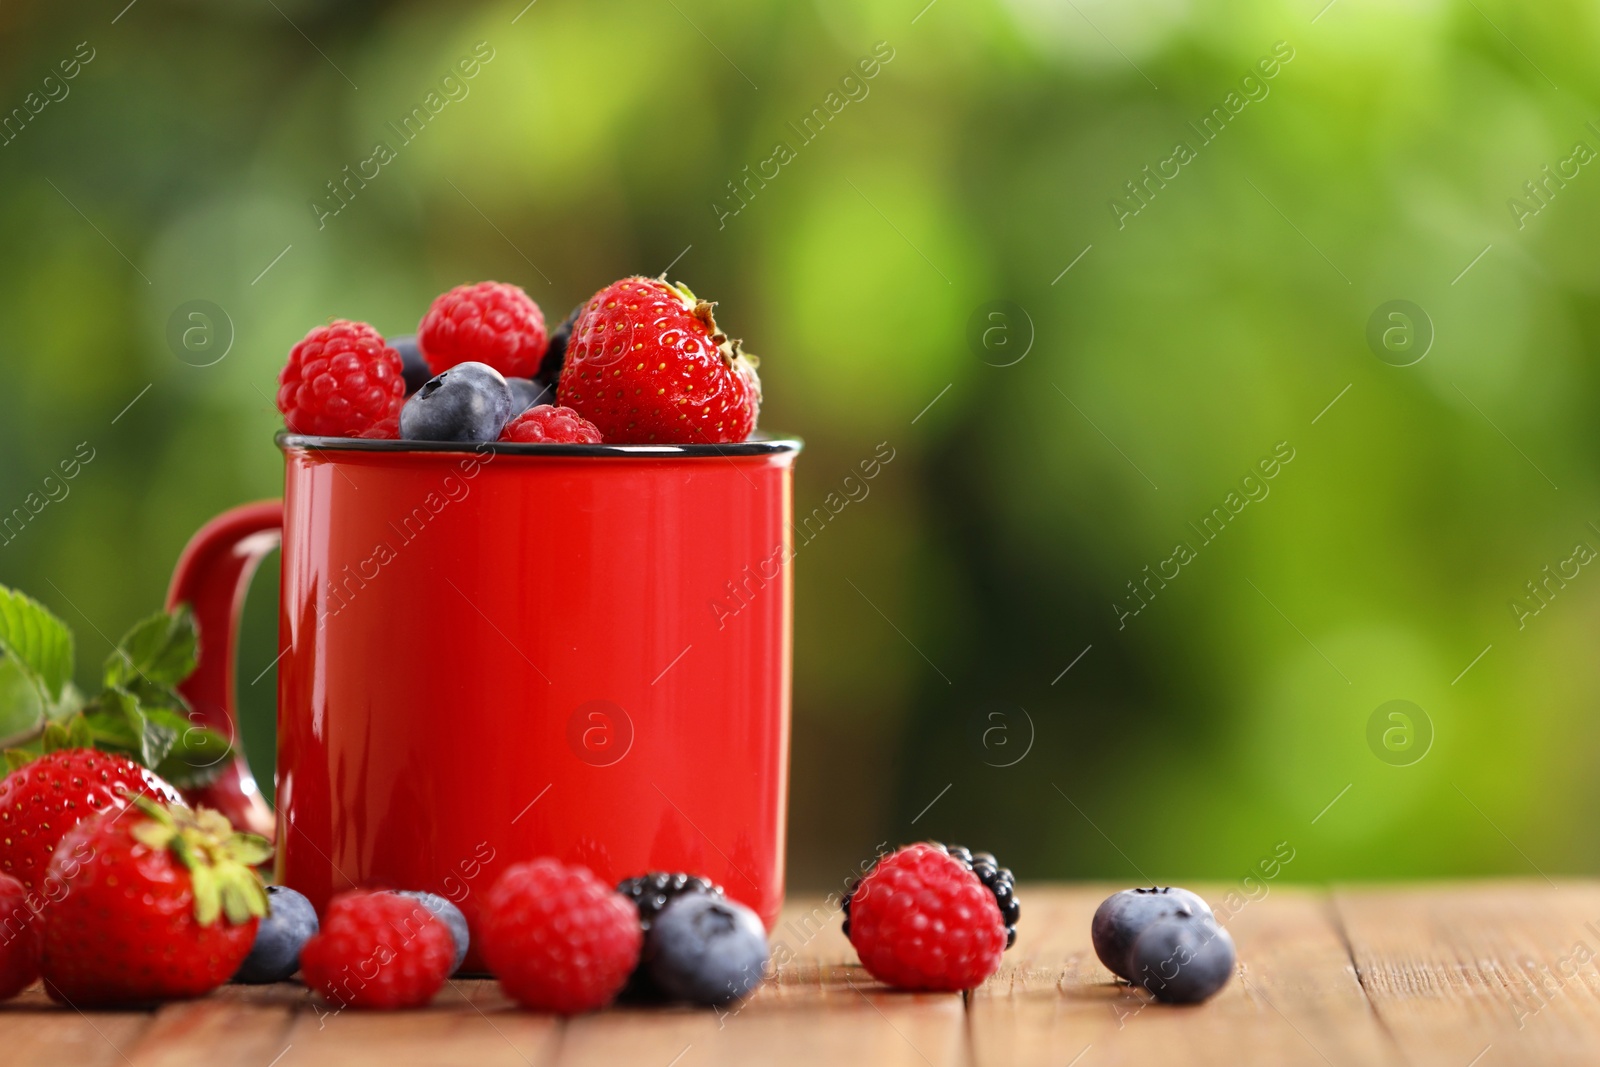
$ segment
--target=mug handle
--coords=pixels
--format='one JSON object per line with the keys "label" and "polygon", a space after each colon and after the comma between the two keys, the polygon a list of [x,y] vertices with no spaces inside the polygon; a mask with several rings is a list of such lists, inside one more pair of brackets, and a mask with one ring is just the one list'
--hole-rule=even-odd
{"label": "mug handle", "polygon": [[273,837],[275,816],[260,792],[240,745],[235,694],[236,643],[238,623],[251,580],[263,558],[282,544],[283,502],[275,500],[244,505],[223,513],[202,527],[186,546],[177,563],[167,597],[168,611],[185,602],[192,607],[200,636],[200,654],[196,671],[178,688],[191,704],[198,722],[232,740],[234,752],[219,776],[207,785],[184,791],[188,801],[221,811],[238,829]]}

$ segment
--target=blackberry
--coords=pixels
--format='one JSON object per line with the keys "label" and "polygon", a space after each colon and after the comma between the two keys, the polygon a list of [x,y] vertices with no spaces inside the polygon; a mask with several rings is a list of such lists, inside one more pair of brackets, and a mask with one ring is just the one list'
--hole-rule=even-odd
{"label": "blackberry", "polygon": [[[1014,945],[1016,938],[1016,925],[1020,918],[1020,905],[1015,895],[1014,876],[1010,870],[999,866],[993,854],[986,852],[974,853],[962,846],[928,842],[959,861],[975,874],[994,896],[1002,916],[1007,935],[1006,949]],[[860,879],[851,879],[841,907],[844,915],[843,932],[847,938],[850,932],[850,908],[851,898],[860,883]]]}
{"label": "blackberry", "polygon": [[1007,931],[1007,950],[1014,945],[1016,938],[1016,925],[1020,918],[1020,905],[1015,896],[1014,877],[1009,869],[1001,867],[993,854],[986,852],[974,853],[962,846],[956,845],[947,846],[933,842],[955,858],[967,866],[994,895]]}
{"label": "blackberry", "polygon": [[641,876],[625,880],[617,886],[617,891],[629,899],[637,908],[643,930],[648,934],[655,919],[672,900],[687,893],[702,893],[721,898],[724,894],[723,889],[704,878],[681,873],[651,872]]}
{"label": "blackberry", "polygon": [[391,338],[387,344],[401,355],[406,392],[408,396],[421,388],[434,374],[422,353],[414,335]]}
{"label": "blackberry", "polygon": [[547,347],[534,378],[541,388],[548,387],[553,392],[564,366],[565,354],[572,330],[578,317],[583,310],[585,304],[579,303],[551,334]]}
{"label": "blackberry", "polygon": [[555,388],[553,384],[543,384],[538,379],[506,378],[512,397],[512,405],[513,419],[518,415],[538,405],[555,403]]}

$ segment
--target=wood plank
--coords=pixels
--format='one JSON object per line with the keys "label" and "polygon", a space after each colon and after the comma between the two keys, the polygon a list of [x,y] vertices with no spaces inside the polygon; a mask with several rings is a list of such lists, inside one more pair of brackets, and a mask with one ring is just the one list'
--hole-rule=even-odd
{"label": "wood plank", "polygon": [[[970,1005],[975,1061],[980,1064],[1049,1064],[1138,1065],[1166,1062],[1226,1065],[1385,1065],[1403,1062],[1367,1002],[1324,893],[1279,886],[1230,917],[1225,923],[1237,944],[1240,966],[1235,978],[1214,999],[1197,1006],[1165,1006],[1115,980],[1094,955],[1089,934],[1093,912],[1114,887],[1060,887],[1020,886],[1024,912],[1017,942],[1001,972],[973,994]],[[1196,886],[1196,891],[1214,902],[1226,896],[1227,887]]]}
{"label": "wood plank", "polygon": [[295,1013],[307,1000],[305,987],[286,983],[268,986],[224,986],[205,999],[162,1005],[127,1055],[131,1067],[184,1067],[202,1063],[209,1067],[265,1067],[280,1055]]}
{"label": "wood plank", "polygon": [[865,973],[841,930],[842,916],[834,903],[811,900],[786,907],[773,936],[777,976],[743,1004],[724,1010],[684,1008],[626,1009],[578,1018],[568,1022],[557,1061],[563,1065],[633,1063],[694,1067],[723,1064],[846,1062],[923,1067],[953,1067],[965,1060],[966,1031],[962,998],[955,994],[908,994],[887,990]]}
{"label": "wood plank", "polygon": [[654,1011],[626,1010],[579,1018],[569,1022],[558,1062],[562,1064],[655,1063],[676,1067],[761,1063],[858,1063],[944,1067],[962,1062],[965,1041],[961,999],[957,996],[890,993],[875,989],[856,992],[847,987],[829,994],[805,998],[758,994],[735,1016],[722,1018],[712,1011],[681,1008]]}
{"label": "wood plank", "polygon": [[65,1063],[78,1067],[121,1067],[126,1061],[125,1053],[150,1025],[150,1015],[140,1012],[81,1012],[53,1004],[38,983],[17,998],[0,1005],[0,1058],[8,1067],[62,1067]]}
{"label": "wood plank", "polygon": [[[1411,1064],[1446,1067],[1600,1063],[1600,881],[1524,881],[1340,889],[1332,895],[1279,885],[1227,921],[1241,950],[1239,975],[1218,998],[1198,1007],[1165,1007],[1114,981],[1093,956],[1088,934],[1090,916],[1110,887],[1022,886],[1025,919],[1001,973],[970,997],[902,994],[884,989],[863,973],[840,929],[836,902],[801,901],[786,911],[773,941],[781,960],[776,979],[739,1009],[627,1008],[565,1021],[517,1010],[491,982],[455,981],[424,1012],[332,1013],[302,986],[228,987],[203,1000],[166,1006],[157,1012],[78,1012],[50,1004],[38,986],[0,1008],[0,1059],[6,1066],[259,1067],[462,1064],[481,1067],[624,1062],[691,1067],[700,1064],[840,1060],[936,1067],[966,1063],[1098,1067],[1119,1064]],[[1198,888],[1215,901],[1226,890]]]}
{"label": "wood plank", "polygon": [[519,1010],[500,991],[493,981],[452,980],[426,1010],[403,1012],[335,1011],[306,992],[306,1005],[298,1014],[284,1041],[286,1050],[278,1067],[428,1067],[537,1067],[550,1062],[562,1029],[560,1020]]}
{"label": "wood plank", "polygon": [[1600,975],[1595,962],[1600,953],[1600,886],[1592,882],[1524,880],[1394,888],[1340,888],[1333,896],[1364,985],[1383,1023],[1413,1064],[1494,1067],[1505,1064],[1591,1065],[1600,1061]]}

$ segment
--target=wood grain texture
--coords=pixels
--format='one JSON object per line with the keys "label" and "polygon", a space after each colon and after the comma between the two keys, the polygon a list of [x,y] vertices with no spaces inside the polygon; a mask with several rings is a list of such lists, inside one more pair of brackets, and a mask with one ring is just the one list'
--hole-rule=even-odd
{"label": "wood grain texture", "polygon": [[452,980],[426,1010],[389,1013],[334,1010],[304,990],[305,1004],[285,1038],[281,1067],[392,1067],[435,1064],[468,1067],[539,1067],[552,1062],[563,1024],[553,1017],[517,1010],[492,981]]}
{"label": "wood grain texture", "polygon": [[875,989],[852,990],[842,978],[836,988],[809,996],[758,994],[735,1015],[721,1019],[711,1013],[689,1009],[615,1012],[581,1018],[567,1024],[558,1064],[625,1063],[680,1067],[761,1063],[853,1063],[944,1067],[965,1062],[965,1029],[960,996],[886,994]]}
{"label": "wood grain texture", "polygon": [[1500,1067],[1507,1064],[1592,1065],[1600,1062],[1600,888],[1593,882],[1520,881],[1396,888],[1351,888],[1336,890],[1333,899],[1369,1000],[1409,1063],[1430,1067]]}
{"label": "wood grain texture", "polygon": [[966,1037],[962,998],[954,994],[902,994],[885,989],[862,970],[842,930],[842,915],[835,901],[808,900],[785,908],[772,937],[777,976],[744,1004],[721,1010],[677,1008],[620,1010],[584,1017],[567,1022],[557,1062],[563,1065],[619,1063],[681,1067],[707,1067],[718,1064],[847,1062],[924,1067],[949,1067],[965,1062]]}
{"label": "wood grain texture", "polygon": [[[1527,880],[1323,891],[1279,886],[1226,919],[1240,950],[1237,978],[1210,1003],[1192,1007],[1165,1007],[1115,981],[1095,958],[1089,940],[1089,917],[1112,886],[1022,886],[1024,922],[1000,973],[968,997],[888,991],[863,972],[841,931],[837,901],[804,900],[786,910],[773,937],[778,973],[749,1002],[726,1010],[632,1007],[566,1020],[519,1011],[490,981],[454,981],[423,1011],[396,1013],[333,1012],[302,986],[228,987],[201,1001],[167,1005],[154,1012],[80,1012],[50,1004],[38,987],[0,1008],[0,1066],[13,1067],[285,1067],[439,1065],[526,1067],[623,1063],[636,1067],[839,1062],[938,1067],[1048,1064],[1052,1067],[1169,1064],[1467,1067],[1600,1063],[1600,882]],[[1225,895],[1218,887],[1196,886],[1214,902]]]}
{"label": "wood grain texture", "polygon": [[119,1067],[126,1062],[126,1051],[151,1024],[150,1016],[139,1013],[85,1013],[57,1006],[48,1000],[40,986],[36,985],[14,1000],[0,1005],[0,1061],[10,1067],[63,1067],[68,1064],[85,1067]]}
{"label": "wood grain texture", "polygon": [[[1025,891],[1019,888],[1025,914],[1009,966],[973,995],[969,1006],[977,1064],[1069,1064],[1078,1056],[1085,1065],[1180,1063],[1190,1064],[1385,1065],[1403,1062],[1367,1003],[1324,895],[1280,887],[1234,914],[1226,923],[1239,949],[1236,979],[1205,1005],[1177,1007],[1155,1003],[1148,995],[1116,981],[1094,954],[1089,934],[1091,915],[1113,887]],[[1212,900],[1221,899],[1226,891],[1201,885],[1195,889]]]}
{"label": "wood grain texture", "polygon": [[279,1055],[298,1005],[305,1000],[305,990],[287,986],[240,996],[244,987],[232,987],[204,1000],[162,1006],[125,1054],[133,1067],[183,1067],[204,1061],[209,1067],[265,1067]]}

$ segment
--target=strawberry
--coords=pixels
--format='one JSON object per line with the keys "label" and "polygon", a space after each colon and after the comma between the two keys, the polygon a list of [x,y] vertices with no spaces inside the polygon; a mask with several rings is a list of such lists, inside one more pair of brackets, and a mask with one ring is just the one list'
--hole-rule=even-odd
{"label": "strawberry", "polygon": [[0,1002],[13,997],[32,984],[39,974],[39,959],[42,948],[42,923],[38,921],[28,893],[16,879],[0,874]]}
{"label": "strawberry", "polygon": [[268,908],[266,892],[252,867],[270,857],[270,847],[262,838],[233,831],[225,816],[208,809],[167,808],[141,797],[132,809],[86,821],[61,840],[49,871],[65,888],[65,894],[46,905],[42,972],[50,998],[78,1008],[125,1006],[201,996],[227,982],[250,952],[259,920]]}
{"label": "strawberry", "polygon": [[714,322],[711,302],[700,300],[680,283],[667,283],[664,278],[629,277],[613,283],[588,300],[573,326],[558,387],[559,404],[574,409],[598,428],[607,443],[727,443],[745,440],[755,428],[761,397],[755,358],[741,354],[739,341],[729,339]]}
{"label": "strawberry", "polygon": [[63,837],[82,820],[97,813],[122,811],[135,796],[148,795],[169,803],[179,802],[179,794],[159,776],[128,759],[88,748],[68,748],[49,753],[12,772],[0,782],[0,872],[15,877],[32,897],[41,894],[51,857]]}

